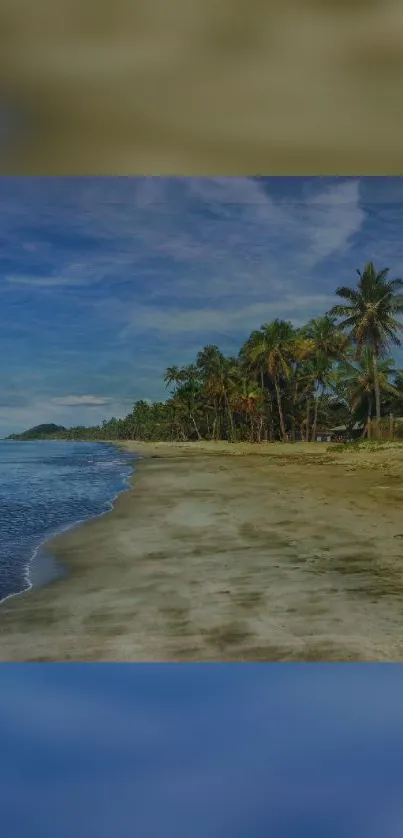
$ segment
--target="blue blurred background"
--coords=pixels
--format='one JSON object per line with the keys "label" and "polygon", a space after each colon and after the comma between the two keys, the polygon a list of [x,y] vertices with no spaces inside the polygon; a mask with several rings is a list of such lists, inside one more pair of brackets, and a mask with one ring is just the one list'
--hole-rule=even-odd
{"label": "blue blurred background", "polygon": [[394,838],[403,834],[403,668],[398,665],[215,664],[171,665],[3,664],[0,668],[0,833],[8,838],[155,838],[162,836],[193,838],[333,837]]}

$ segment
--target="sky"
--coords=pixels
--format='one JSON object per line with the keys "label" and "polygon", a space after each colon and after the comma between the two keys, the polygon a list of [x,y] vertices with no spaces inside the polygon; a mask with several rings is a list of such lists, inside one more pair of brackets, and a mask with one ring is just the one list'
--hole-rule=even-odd
{"label": "sky", "polygon": [[192,363],[201,347],[212,342],[229,354],[235,354],[253,329],[276,317],[290,320],[297,326],[324,312],[335,302],[334,291],[339,284],[355,285],[357,268],[372,260],[379,269],[389,266],[392,276],[403,275],[403,178],[308,177],[193,178],[131,177],[1,177],[0,186],[0,437],[46,421],[67,425],[99,423],[103,418],[126,415],[137,399],[161,400],[168,396],[162,377],[167,365]]}
{"label": "sky", "polygon": [[1,758],[0,765],[0,817],[2,834],[16,838],[133,838],[162,838],[173,835],[177,838],[318,838],[399,838],[403,833],[403,667],[389,664],[221,664],[169,665],[49,664],[3,664],[1,668],[0,715]]}

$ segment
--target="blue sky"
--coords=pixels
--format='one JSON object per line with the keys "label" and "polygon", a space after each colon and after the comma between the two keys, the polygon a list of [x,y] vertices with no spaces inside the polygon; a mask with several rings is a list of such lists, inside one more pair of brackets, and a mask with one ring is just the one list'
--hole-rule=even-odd
{"label": "blue sky", "polygon": [[91,424],[112,415],[125,416],[135,400],[166,398],[162,375],[167,365],[191,362],[202,345],[215,342],[226,352],[234,354],[252,329],[275,317],[290,319],[297,325],[326,310],[334,301],[334,289],[339,283],[355,284],[355,269],[372,259],[378,267],[390,267],[392,275],[403,275],[403,180],[397,178],[176,178],[0,177],[0,375],[0,437],[44,421]]}
{"label": "blue sky", "polygon": [[0,805],[2,834],[19,838],[120,838],[172,836],[191,838],[324,838],[399,838],[403,833],[403,667],[395,665],[312,664],[232,665],[6,665],[1,666],[0,727],[2,758],[0,762]]}

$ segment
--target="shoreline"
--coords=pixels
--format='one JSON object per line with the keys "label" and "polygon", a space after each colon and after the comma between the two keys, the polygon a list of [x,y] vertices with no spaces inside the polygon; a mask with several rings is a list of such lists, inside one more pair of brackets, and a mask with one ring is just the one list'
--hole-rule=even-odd
{"label": "shoreline", "polygon": [[[127,462],[132,470],[125,481],[126,486],[107,502],[108,508],[88,518],[78,520],[69,524],[65,528],[55,535],[47,537],[35,550],[26,569],[27,577],[30,587],[24,591],[18,592],[10,596],[18,596],[31,590],[35,590],[62,579],[68,575],[68,567],[56,561],[50,551],[50,545],[71,531],[112,512],[119,497],[126,492],[130,490],[137,463],[142,458],[133,453],[133,457]],[[115,445],[115,447],[122,449],[122,446]],[[114,444],[108,441],[110,446]]]}
{"label": "shoreline", "polygon": [[67,569],[66,575],[4,601],[0,608],[0,658],[4,661],[31,661],[330,660],[397,660],[403,658],[403,640],[400,636],[400,598],[403,594],[403,527],[400,520],[401,489],[403,485],[403,450],[335,454],[319,443],[253,445],[220,443],[140,443],[110,440],[110,444],[132,453],[134,462],[127,488],[117,496],[112,508],[45,543],[45,552]]}
{"label": "shoreline", "polygon": [[[137,463],[142,458],[134,453],[128,461],[131,472],[125,480],[125,487],[108,501],[108,508],[95,515],[83,519],[79,519],[68,524],[55,534],[45,535],[43,539],[35,548],[25,568],[25,575],[27,586],[24,590],[17,591],[0,600],[0,616],[2,604],[13,598],[18,597],[62,579],[68,575],[68,568],[55,560],[49,550],[49,545],[71,531],[84,525],[90,521],[95,520],[110,513],[120,495],[129,490]],[[122,449],[122,447],[109,441],[105,441],[110,445]]]}

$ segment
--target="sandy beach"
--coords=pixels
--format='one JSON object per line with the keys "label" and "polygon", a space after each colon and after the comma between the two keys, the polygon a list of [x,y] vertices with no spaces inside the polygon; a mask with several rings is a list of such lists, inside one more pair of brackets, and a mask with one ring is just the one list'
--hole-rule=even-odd
{"label": "sandy beach", "polygon": [[4,602],[0,609],[0,660],[8,661],[251,661],[403,660],[403,524],[401,513],[403,494],[403,447],[369,451],[336,453],[321,444],[230,445],[225,443],[123,443],[125,448],[141,455],[129,490],[120,496],[111,512],[62,535],[46,545],[48,555],[61,563],[66,573],[46,586],[33,589]]}

